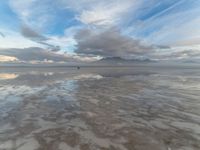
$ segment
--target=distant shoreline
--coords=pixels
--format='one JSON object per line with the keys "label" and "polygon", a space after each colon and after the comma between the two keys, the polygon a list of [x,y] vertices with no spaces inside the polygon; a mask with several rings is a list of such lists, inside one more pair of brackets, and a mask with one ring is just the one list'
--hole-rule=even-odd
{"label": "distant shoreline", "polygon": [[189,63],[169,64],[150,63],[142,63],[144,64],[139,64],[123,65],[81,65],[79,64],[75,65],[0,65],[0,69],[3,68],[75,68],[80,67],[80,69],[83,68],[128,68],[141,67],[162,68],[185,68],[190,69],[199,68],[200,70],[200,65],[198,64]]}

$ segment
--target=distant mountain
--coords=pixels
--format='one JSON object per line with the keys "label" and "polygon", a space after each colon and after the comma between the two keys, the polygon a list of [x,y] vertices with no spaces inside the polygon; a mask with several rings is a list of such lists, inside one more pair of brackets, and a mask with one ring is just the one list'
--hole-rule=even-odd
{"label": "distant mountain", "polygon": [[198,64],[200,63],[199,60],[183,60],[180,62],[185,63]]}
{"label": "distant mountain", "polygon": [[123,64],[121,65],[125,64],[140,63],[148,63],[157,62],[152,60],[151,60],[147,58],[143,59],[138,59],[140,58],[136,59],[126,59],[119,57],[106,57],[104,58],[103,58],[98,61],[97,62],[97,63],[104,64]]}
{"label": "distant mountain", "polygon": [[126,61],[126,60],[120,57],[107,57],[100,59],[99,62],[103,62],[114,61]]}

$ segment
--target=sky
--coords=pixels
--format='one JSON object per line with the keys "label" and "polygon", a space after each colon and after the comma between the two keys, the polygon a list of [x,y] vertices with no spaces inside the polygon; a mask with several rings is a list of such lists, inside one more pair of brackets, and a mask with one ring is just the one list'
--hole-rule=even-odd
{"label": "sky", "polygon": [[200,0],[81,0],[77,1],[73,0],[0,0],[0,63],[29,63],[33,64],[42,63],[59,63],[82,62],[92,62],[107,57],[120,57],[126,59],[135,59],[146,58],[159,61],[198,61],[200,57]]}

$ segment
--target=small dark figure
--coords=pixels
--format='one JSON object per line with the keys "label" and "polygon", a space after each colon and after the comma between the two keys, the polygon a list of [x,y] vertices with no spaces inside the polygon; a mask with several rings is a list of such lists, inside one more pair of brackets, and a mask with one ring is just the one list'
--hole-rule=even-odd
{"label": "small dark figure", "polygon": [[78,71],[80,68],[78,65],[77,67]]}

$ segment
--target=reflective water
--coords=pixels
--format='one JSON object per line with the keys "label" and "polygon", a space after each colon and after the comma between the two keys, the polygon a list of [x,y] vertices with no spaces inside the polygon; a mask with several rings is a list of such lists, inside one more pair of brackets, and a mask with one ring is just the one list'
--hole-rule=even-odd
{"label": "reflective water", "polygon": [[144,67],[122,68],[82,68],[79,70],[72,68],[47,68],[0,68],[0,150],[200,150],[200,71],[196,69],[159,68]]}

